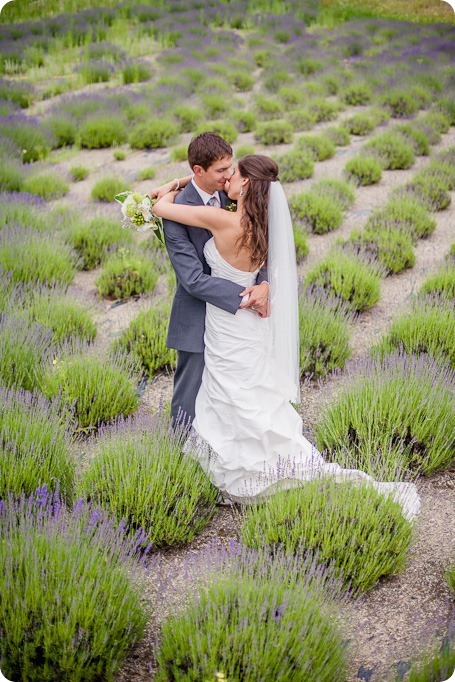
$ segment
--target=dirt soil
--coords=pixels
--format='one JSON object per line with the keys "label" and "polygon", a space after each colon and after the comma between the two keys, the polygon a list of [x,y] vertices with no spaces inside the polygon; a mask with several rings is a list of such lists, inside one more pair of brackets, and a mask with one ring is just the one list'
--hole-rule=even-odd
{"label": "dirt soil", "polygon": [[[403,677],[411,660],[435,641],[440,643],[454,617],[454,603],[443,577],[444,572],[455,557],[455,469],[417,481],[423,507],[416,523],[415,542],[405,571],[400,575],[383,581],[362,598],[343,607],[342,618],[349,643],[349,681],[392,682]],[[146,638],[131,654],[117,678],[117,682],[137,682],[153,679],[154,657],[160,624],[167,614],[183,609],[187,587],[198,579],[197,557],[213,545],[224,545],[238,536],[238,520],[231,510],[220,507],[210,525],[198,539],[184,547],[161,552],[158,566],[154,560],[144,574],[144,597],[150,616]],[[441,263],[455,237],[455,192],[451,207],[436,214],[437,228],[429,238],[419,241],[416,250],[416,265],[411,269],[382,281],[380,301],[373,309],[361,315],[352,325],[352,356],[347,368],[366,357],[369,349],[389,326],[392,318],[408,307],[410,300],[422,283]],[[89,214],[119,215],[115,206],[97,207],[90,200],[90,189],[101,176],[116,174],[137,189],[146,191],[170,178],[187,174],[186,163],[171,163],[169,150],[138,152],[125,147],[127,158],[120,162],[113,161],[112,150],[80,151],[55,165],[64,176],[72,165],[88,166],[91,172],[87,180],[72,184],[69,194],[58,203],[72,205]],[[385,204],[392,189],[410,179],[417,170],[429,163],[429,158],[419,157],[409,171],[385,171],[378,185],[357,189],[355,202],[340,228],[329,234],[309,236],[310,253],[300,270],[302,276],[324,257],[336,240],[361,227],[372,210]],[[76,297],[90,303],[98,329],[97,345],[104,349],[124,330],[139,311],[152,305],[164,290],[160,282],[154,294],[120,304],[99,300],[94,282],[98,272],[79,272],[69,291]],[[322,408],[340,390],[345,372],[317,382],[308,382],[303,385],[300,409],[307,437],[314,441],[314,426]],[[350,146],[339,148],[332,159],[316,164],[313,178],[286,185],[287,196],[311,187],[313,182],[325,177],[342,177],[342,170],[348,159],[356,155],[367,138],[353,137]],[[172,392],[172,375],[163,374],[148,382],[139,410],[155,411],[161,402],[169,400]],[[149,166],[157,167],[158,172],[155,181],[135,182],[138,171]],[[455,144],[455,127],[432,150],[431,155]],[[281,153],[291,145],[268,148],[255,144],[256,151],[268,154]],[[237,145],[254,143],[252,134],[244,134],[238,139]],[[319,124],[310,133],[321,131],[329,124]],[[340,115],[339,121],[354,110],[348,109]],[[149,237],[137,234],[139,240]]]}

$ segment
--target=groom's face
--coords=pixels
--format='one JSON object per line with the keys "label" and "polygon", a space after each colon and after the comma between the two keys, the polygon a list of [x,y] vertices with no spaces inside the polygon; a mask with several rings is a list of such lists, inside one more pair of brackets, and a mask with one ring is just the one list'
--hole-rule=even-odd
{"label": "groom's face", "polygon": [[216,161],[205,170],[201,166],[195,165],[193,169],[196,184],[202,189],[208,193],[213,194],[214,192],[223,190],[226,183],[230,178],[232,173],[232,157],[228,156]]}

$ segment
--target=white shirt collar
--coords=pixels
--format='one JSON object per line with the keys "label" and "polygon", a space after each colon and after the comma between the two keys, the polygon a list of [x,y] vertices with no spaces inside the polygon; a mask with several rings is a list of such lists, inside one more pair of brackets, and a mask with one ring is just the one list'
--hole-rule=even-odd
{"label": "white shirt collar", "polygon": [[192,178],[191,182],[196,190],[200,196],[206,206],[209,200],[212,196],[216,198],[218,201],[221,206],[221,202],[220,198],[219,193],[220,192],[216,191],[212,194],[210,194],[206,192],[197,185],[194,181]]}

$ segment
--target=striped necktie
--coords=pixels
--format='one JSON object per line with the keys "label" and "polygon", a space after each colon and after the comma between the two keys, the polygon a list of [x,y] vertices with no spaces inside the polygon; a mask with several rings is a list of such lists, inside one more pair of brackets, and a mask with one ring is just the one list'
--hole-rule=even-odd
{"label": "striped necktie", "polygon": [[219,203],[218,199],[214,196],[211,196],[207,203],[207,205],[209,205],[215,207],[219,207]]}

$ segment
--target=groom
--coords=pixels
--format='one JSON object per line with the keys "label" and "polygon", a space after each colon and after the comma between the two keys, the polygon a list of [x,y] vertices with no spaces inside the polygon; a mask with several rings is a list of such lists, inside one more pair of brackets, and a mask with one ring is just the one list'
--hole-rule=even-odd
{"label": "groom", "polygon": [[[195,417],[195,401],[201,383],[204,366],[204,338],[206,301],[234,315],[239,308],[252,308],[263,317],[268,316],[268,302],[269,286],[263,275],[258,275],[257,284],[246,289],[231,281],[211,276],[209,267],[203,253],[204,244],[212,237],[211,232],[168,220],[163,220],[166,247],[177,278],[177,288],[172,306],[167,341],[167,346],[178,350],[178,357],[174,380],[174,389],[171,407],[171,416],[174,424],[183,421],[189,426]],[[188,161],[194,175],[183,191],[176,196],[175,202],[184,205],[212,205],[225,208],[229,200],[223,189],[230,178],[233,152],[231,146],[216,133],[206,132],[194,137],[188,148]],[[242,298],[248,294],[248,300],[242,303]]]}

